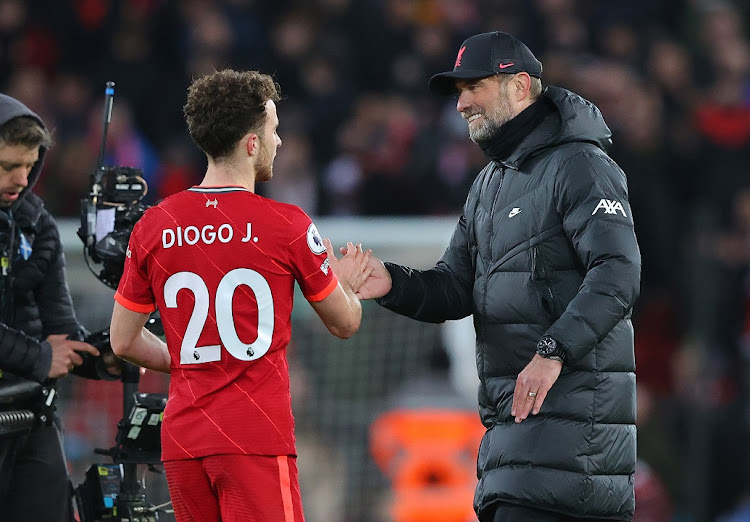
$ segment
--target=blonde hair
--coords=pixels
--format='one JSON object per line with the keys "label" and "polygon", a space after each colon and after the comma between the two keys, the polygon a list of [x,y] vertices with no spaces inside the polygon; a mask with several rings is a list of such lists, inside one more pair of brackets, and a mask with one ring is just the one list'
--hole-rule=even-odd
{"label": "blonde hair", "polygon": [[542,92],[542,84],[541,79],[530,75],[530,94],[531,98],[535,100],[539,98]]}

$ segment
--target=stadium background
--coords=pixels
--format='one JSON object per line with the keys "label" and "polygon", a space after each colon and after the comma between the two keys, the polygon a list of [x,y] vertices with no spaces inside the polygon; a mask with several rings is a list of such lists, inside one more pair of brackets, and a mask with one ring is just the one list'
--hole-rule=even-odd
{"label": "stadium background", "polygon": [[[275,180],[259,189],[265,195],[302,206],[333,241],[360,240],[384,258],[427,268],[440,255],[473,178],[487,160],[467,138],[465,125],[454,111],[454,100],[429,96],[425,82],[432,73],[451,68],[458,45],[472,33],[500,29],[524,39],[544,64],[544,83],[570,88],[598,104],[614,134],[613,157],[626,171],[643,259],[642,294],[635,311],[639,396],[640,520],[702,521],[707,520],[750,520],[748,365],[750,354],[750,62],[747,0],[306,0],[119,0],[0,0],[0,90],[25,102],[54,128],[56,142],[36,190],[62,224],[72,289],[80,318],[91,331],[108,325],[112,293],[85,270],[75,232],[79,200],[85,193],[99,147],[104,82],[115,81],[116,93],[106,163],[142,167],[150,187],[149,203],[199,181],[205,164],[187,137],[180,114],[189,78],[226,65],[274,73],[286,98],[279,104],[282,144],[275,164]],[[326,335],[303,301],[298,298],[290,353],[306,507],[309,521],[385,521],[389,482],[370,457],[370,422],[402,400],[472,405],[471,330],[466,324],[424,325],[389,314],[368,303],[361,332],[346,344]],[[76,481],[94,458],[92,447],[110,447],[121,411],[120,384],[66,379],[62,386],[67,451]],[[164,378],[146,373],[141,382],[143,391],[165,391]],[[163,479],[149,475],[149,495],[164,495]]]}

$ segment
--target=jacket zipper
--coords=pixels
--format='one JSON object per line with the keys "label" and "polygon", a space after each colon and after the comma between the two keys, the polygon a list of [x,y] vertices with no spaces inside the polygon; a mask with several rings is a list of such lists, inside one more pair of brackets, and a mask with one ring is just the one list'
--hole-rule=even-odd
{"label": "jacket zipper", "polygon": [[[518,170],[518,168],[505,162],[499,161],[497,163],[500,167],[500,180],[494,196],[490,212],[489,224],[491,228],[490,239],[491,243],[494,235],[494,216],[497,202],[503,185],[505,173],[507,169]],[[485,287],[483,303],[483,310],[486,310],[486,298],[487,294],[488,276],[485,279]],[[489,276],[490,272],[485,275]]]}
{"label": "jacket zipper", "polygon": [[0,283],[2,286],[0,298],[1,302],[0,318],[7,326],[12,326],[14,322],[15,312],[13,300],[12,276],[11,269],[13,261],[15,246],[15,230],[16,224],[9,210],[8,214],[9,235],[8,244],[4,246],[1,256],[0,263]]}
{"label": "jacket zipper", "polygon": [[[538,249],[535,245],[532,249],[532,265],[531,269],[532,273],[532,278],[543,281],[545,285],[545,289],[550,299],[550,313],[553,320],[557,318],[557,309],[555,297],[550,278],[549,278],[546,267],[542,258],[538,253]],[[540,274],[540,278],[536,278],[537,271],[537,267],[539,267]]]}
{"label": "jacket zipper", "polygon": [[[504,181],[505,169],[509,167],[506,163],[501,163],[500,172],[500,180],[494,196],[490,212],[489,224],[490,228],[490,249],[491,249],[494,236],[494,217],[496,205]],[[487,310],[487,298],[489,282],[489,272],[485,276],[483,296],[482,311],[486,316]],[[480,380],[484,395],[487,395],[486,380],[481,378],[484,374],[485,358],[483,353],[480,359],[481,363],[481,369],[479,374]],[[486,321],[482,321],[482,339],[485,339],[485,329]],[[484,352],[484,340],[482,346],[482,352]],[[481,193],[477,196],[481,198]]]}

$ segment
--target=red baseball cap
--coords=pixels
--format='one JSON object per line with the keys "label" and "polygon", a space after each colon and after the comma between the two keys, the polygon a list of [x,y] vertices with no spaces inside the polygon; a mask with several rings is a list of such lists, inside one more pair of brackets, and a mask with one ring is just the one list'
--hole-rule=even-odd
{"label": "red baseball cap", "polygon": [[440,95],[448,95],[456,93],[455,80],[479,79],[499,74],[514,74],[520,72],[525,72],[534,77],[541,78],[542,70],[542,64],[522,41],[509,34],[497,31],[474,35],[465,40],[459,50],[453,70],[436,74],[430,78],[428,86],[431,92]]}

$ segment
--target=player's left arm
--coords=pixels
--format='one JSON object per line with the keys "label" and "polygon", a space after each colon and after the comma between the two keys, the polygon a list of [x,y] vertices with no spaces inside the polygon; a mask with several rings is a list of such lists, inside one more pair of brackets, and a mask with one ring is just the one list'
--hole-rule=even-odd
{"label": "player's left arm", "polygon": [[119,303],[115,301],[110,327],[110,340],[113,351],[117,356],[136,365],[165,373],[170,373],[170,366],[171,358],[166,344],[152,333],[144,328],[145,324],[151,313],[141,313],[130,310]]}

